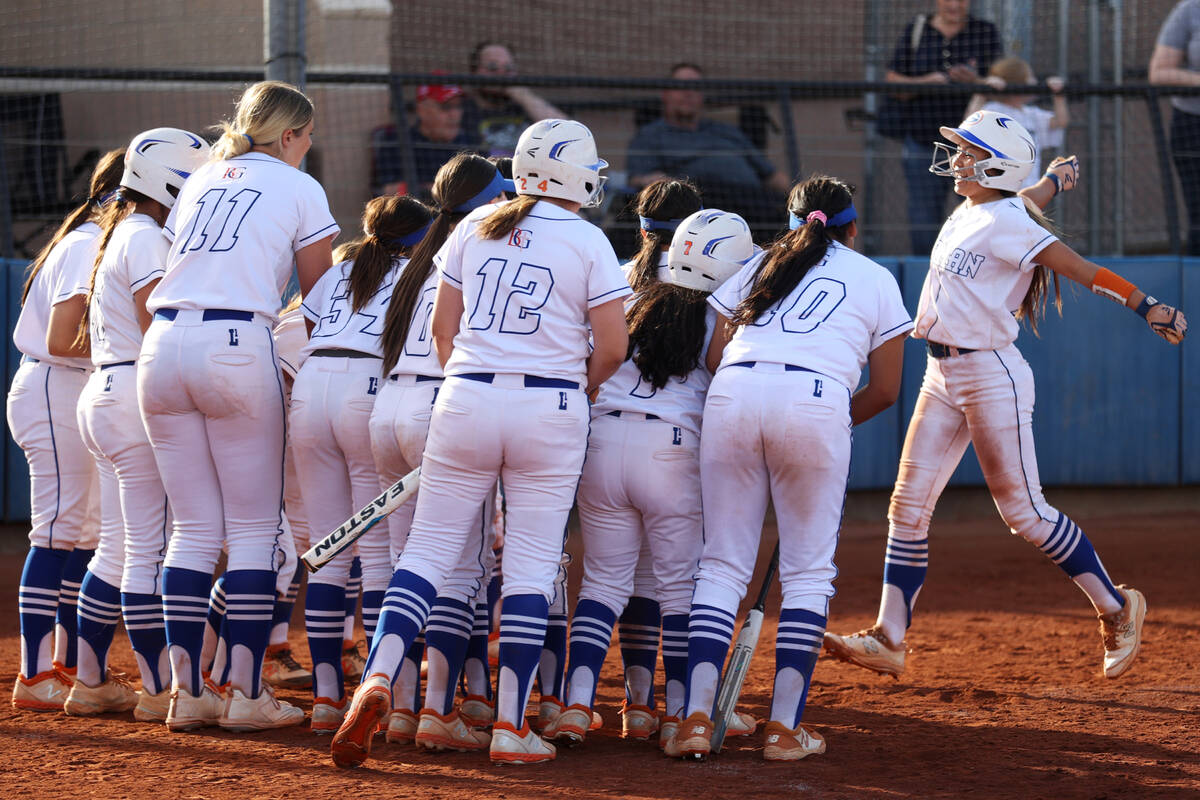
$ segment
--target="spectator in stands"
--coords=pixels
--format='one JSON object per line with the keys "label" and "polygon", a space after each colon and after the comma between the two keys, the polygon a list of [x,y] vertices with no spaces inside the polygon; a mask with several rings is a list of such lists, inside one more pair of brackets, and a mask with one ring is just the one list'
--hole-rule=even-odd
{"label": "spectator in stands", "polygon": [[418,86],[415,105],[417,121],[409,133],[416,169],[417,186],[406,186],[401,151],[393,125],[377,132],[375,146],[375,177],[373,181],[377,194],[409,193],[426,201],[431,199],[430,191],[437,171],[458,152],[474,149],[473,141],[463,128],[463,109],[464,93],[459,86],[447,84],[433,84]]}
{"label": "spectator in stands", "polygon": [[[1149,79],[1152,84],[1175,86],[1200,86],[1200,0],[1184,0],[1176,5],[1162,26],[1149,64]],[[1188,216],[1187,254],[1200,257],[1200,95],[1172,96],[1171,143],[1173,158],[1179,177]]]}
{"label": "spectator in stands", "polygon": [[[970,0],[936,0],[936,12],[931,16],[919,15],[908,24],[898,40],[885,79],[891,84],[983,84],[985,74],[1002,53],[999,34],[993,24],[969,15]],[[944,219],[946,201],[951,189],[950,184],[929,172],[931,143],[940,140],[939,126],[956,126],[964,117],[968,95],[912,95],[905,105],[904,123],[903,163],[908,192],[908,209],[911,249],[914,254],[926,255],[930,253]]]}
{"label": "spectator in stands", "polygon": [[[565,113],[527,87],[507,85],[474,87],[464,101],[464,126],[468,135],[485,156],[512,156],[521,133],[533,122],[550,118],[566,118]],[[517,71],[513,55],[506,45],[493,41],[485,41],[476,45],[469,55],[469,71],[473,74],[492,77],[515,76]]]}
{"label": "spectator in stands", "polygon": [[[773,166],[738,128],[702,117],[705,96],[700,90],[668,89],[662,92],[663,117],[639,129],[630,144],[627,165],[630,186],[639,189],[661,178],[688,178],[700,188],[706,205],[738,213],[754,228],[776,233],[785,215],[785,198],[792,184],[787,175]],[[671,68],[670,77],[679,80],[700,80],[704,74],[700,67],[690,63],[680,63]]]}

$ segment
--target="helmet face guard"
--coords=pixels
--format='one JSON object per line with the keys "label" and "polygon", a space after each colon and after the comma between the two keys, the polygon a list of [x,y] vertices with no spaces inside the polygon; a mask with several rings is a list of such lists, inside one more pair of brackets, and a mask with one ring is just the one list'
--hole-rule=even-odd
{"label": "helmet face guard", "polygon": [[[1036,163],[1037,151],[1032,138],[1023,126],[1011,117],[992,111],[979,111],[967,118],[958,128],[942,127],[939,132],[955,146],[944,143],[934,143],[934,152],[929,171],[934,174],[970,182],[976,182],[985,187],[1014,192],[1020,189]],[[969,164],[955,168],[952,161],[968,146],[979,148],[987,154],[986,158],[974,159]]]}

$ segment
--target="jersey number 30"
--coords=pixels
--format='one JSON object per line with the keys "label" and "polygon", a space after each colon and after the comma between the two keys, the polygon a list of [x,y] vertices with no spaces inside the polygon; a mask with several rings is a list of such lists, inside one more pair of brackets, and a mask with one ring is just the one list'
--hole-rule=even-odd
{"label": "jersey number 30", "polygon": [[483,279],[468,321],[468,327],[473,330],[489,330],[499,321],[499,333],[529,335],[539,330],[541,316],[536,311],[544,306],[550,295],[554,282],[551,269],[521,261],[514,270],[507,259],[489,258],[476,273]]}
{"label": "jersey number 30", "polygon": [[782,328],[785,332],[804,334],[810,333],[829,317],[846,297],[846,286],[840,280],[824,277],[820,277],[811,281],[800,293],[790,307],[783,311],[773,310],[764,313],[753,324],[758,327],[766,327],[778,316]]}

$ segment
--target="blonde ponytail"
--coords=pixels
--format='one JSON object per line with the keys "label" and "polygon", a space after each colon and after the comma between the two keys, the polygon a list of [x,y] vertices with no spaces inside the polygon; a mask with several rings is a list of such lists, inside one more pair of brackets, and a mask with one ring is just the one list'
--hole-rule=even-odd
{"label": "blonde ponytail", "polygon": [[218,124],[223,133],[211,150],[211,160],[219,161],[245,154],[255,146],[278,145],[285,130],[300,130],[312,120],[315,109],[311,99],[294,86],[280,81],[264,81],[252,85],[245,90],[238,101],[234,122],[223,121]]}

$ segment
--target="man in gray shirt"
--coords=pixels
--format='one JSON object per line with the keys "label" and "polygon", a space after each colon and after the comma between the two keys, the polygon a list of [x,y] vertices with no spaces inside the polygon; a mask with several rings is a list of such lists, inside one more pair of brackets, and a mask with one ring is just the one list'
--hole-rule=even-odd
{"label": "man in gray shirt", "polygon": [[[1176,5],[1162,26],[1149,64],[1149,79],[1152,84],[1175,86],[1200,86],[1200,0],[1184,0]],[[1173,158],[1179,177],[1188,216],[1187,254],[1200,257],[1200,96],[1172,96],[1171,146]]]}

